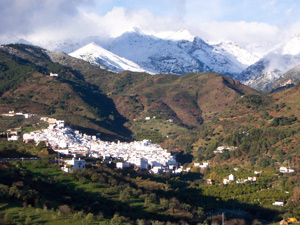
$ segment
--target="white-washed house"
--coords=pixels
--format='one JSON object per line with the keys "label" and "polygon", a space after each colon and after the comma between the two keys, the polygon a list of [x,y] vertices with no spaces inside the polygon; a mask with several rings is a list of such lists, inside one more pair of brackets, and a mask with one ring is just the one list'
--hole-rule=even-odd
{"label": "white-washed house", "polygon": [[85,160],[81,160],[80,157],[78,160],[74,158],[71,160],[65,160],[64,162],[65,164],[63,168],[62,166],[62,170],[65,172],[71,172],[77,170],[81,170],[85,168],[86,162]]}

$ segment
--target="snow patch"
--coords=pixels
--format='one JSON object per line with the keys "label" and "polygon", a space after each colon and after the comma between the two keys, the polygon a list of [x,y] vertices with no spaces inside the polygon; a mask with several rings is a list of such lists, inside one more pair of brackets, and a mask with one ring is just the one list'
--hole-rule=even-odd
{"label": "snow patch", "polygon": [[96,43],[92,42],[75,51],[75,52],[70,53],[69,55],[76,58],[82,59],[91,63],[91,64],[98,65],[103,65],[112,70],[118,72],[125,70],[128,70],[138,72],[148,72],[140,67],[135,63],[122,57],[120,57],[116,55],[111,52],[106,50],[98,45]]}

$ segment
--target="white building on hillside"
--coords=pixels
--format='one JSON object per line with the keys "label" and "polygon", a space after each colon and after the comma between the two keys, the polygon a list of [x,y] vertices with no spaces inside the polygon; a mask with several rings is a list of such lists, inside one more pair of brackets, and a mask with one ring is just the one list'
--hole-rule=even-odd
{"label": "white building on hillside", "polygon": [[153,174],[162,173],[164,171],[162,167],[160,166],[154,166],[151,170],[151,172],[155,173]]}
{"label": "white building on hillside", "polygon": [[228,184],[229,182],[229,180],[225,178],[223,180],[223,184]]}
{"label": "white building on hillside", "polygon": [[256,182],[257,181],[257,177],[248,177],[248,181],[252,182]]}
{"label": "white building on hillside", "polygon": [[280,167],[280,169],[279,169],[281,173],[293,173],[294,171],[295,170],[285,167]]}
{"label": "white building on hillside", "polygon": [[272,204],[275,206],[284,206],[285,204],[285,202],[281,201],[276,201]]}
{"label": "white building on hillside", "polygon": [[232,174],[230,174],[229,177],[229,181],[234,181],[235,180],[235,176]]}
{"label": "white building on hillside", "polygon": [[129,167],[129,163],[127,162],[117,162],[116,164],[116,168],[120,169],[127,168]]}
{"label": "white building on hillside", "polygon": [[8,141],[18,141],[20,137],[15,135],[12,136],[7,138]]}
{"label": "white building on hillside", "polygon": [[198,167],[200,168],[209,169],[209,163],[207,162],[203,162],[203,164]]}
{"label": "white building on hillside", "polygon": [[142,158],[131,157],[128,161],[130,163],[139,168],[144,169],[148,169],[148,160],[143,158]]}
{"label": "white building on hillside", "polygon": [[49,76],[54,77],[58,77],[58,74],[57,73],[53,73],[51,71]]}
{"label": "white building on hillside", "polygon": [[65,172],[71,172],[77,170],[81,170],[85,168],[86,162],[85,160],[81,160],[80,157],[77,161],[74,157],[72,160],[65,160],[64,162],[65,164],[63,168],[62,166],[62,170]]}
{"label": "white building on hillside", "polygon": [[225,178],[223,180],[223,184],[228,184],[233,181],[235,180],[235,176],[232,174],[230,174],[228,178],[229,179]]}

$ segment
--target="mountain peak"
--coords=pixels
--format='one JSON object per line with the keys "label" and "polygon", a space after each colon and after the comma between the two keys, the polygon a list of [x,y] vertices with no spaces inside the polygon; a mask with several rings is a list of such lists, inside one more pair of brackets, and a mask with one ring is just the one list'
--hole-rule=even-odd
{"label": "mountain peak", "polygon": [[117,55],[109,51],[98,45],[94,42],[92,42],[75,51],[69,54],[70,56],[87,61],[94,65],[101,66],[99,67],[105,66],[105,67],[114,71],[121,72],[119,71],[127,70],[139,72],[148,72],[135,63],[131,61]]}
{"label": "mountain peak", "polygon": [[174,40],[185,40],[193,42],[192,41],[194,40],[195,36],[194,36],[187,30],[185,29],[181,29],[183,30],[180,30],[169,36],[169,39]]}
{"label": "mountain peak", "polygon": [[137,33],[142,34],[144,34],[141,29],[137,27],[133,27],[132,30]]}
{"label": "mountain peak", "polygon": [[132,27],[117,37],[120,37],[126,35],[130,35],[135,34],[133,35],[143,36],[148,35],[144,33],[140,28],[136,27]]}
{"label": "mountain peak", "polygon": [[175,41],[187,40],[188,41],[193,42],[195,36],[192,35],[189,31],[185,29],[180,29],[182,30],[174,31],[169,31],[157,33],[154,35],[157,37],[163,39]]}
{"label": "mountain peak", "polygon": [[21,38],[22,39],[19,39],[16,43],[20,44],[33,45],[32,43],[26,40]]}
{"label": "mountain peak", "polygon": [[107,52],[105,51],[109,52],[103,48],[94,42],[91,42],[89,43],[77,50],[75,51],[77,52],[88,51],[92,52],[96,52],[100,51],[105,52]]}

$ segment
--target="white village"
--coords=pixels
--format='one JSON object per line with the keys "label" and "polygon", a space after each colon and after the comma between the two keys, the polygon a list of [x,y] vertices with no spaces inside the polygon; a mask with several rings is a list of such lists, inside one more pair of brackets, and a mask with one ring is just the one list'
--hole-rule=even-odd
{"label": "white village", "polygon": [[[132,167],[138,170],[149,170],[152,174],[165,173],[170,173],[177,174],[191,171],[190,167],[185,168],[177,162],[175,156],[170,153],[159,145],[151,143],[151,140],[136,141],[130,142],[112,142],[100,140],[99,136],[83,134],[78,131],[66,126],[64,121],[46,117],[42,117],[39,119],[46,122],[50,125],[45,129],[35,131],[23,134],[23,141],[26,143],[33,142],[37,143],[44,142],[51,148],[61,156],[72,156],[71,160],[63,158],[57,158],[63,165],[62,170],[66,172],[71,172],[75,170],[80,170],[85,168],[86,161],[80,158],[86,157],[102,159],[102,163],[111,164],[113,161],[116,162],[116,168],[121,169]],[[256,182],[257,177],[249,177],[245,179],[240,179],[236,180],[234,175],[230,174],[228,178],[224,178],[222,183],[226,185],[233,182],[237,183]],[[15,130],[9,129],[8,141],[15,141],[19,140],[19,136],[20,130]],[[7,114],[2,114],[2,116],[23,116],[27,119],[33,116],[38,116],[35,114],[25,114],[21,112],[16,113],[11,111]],[[225,151],[233,151],[237,148],[233,146],[219,146],[214,153],[221,154]],[[208,162],[194,163],[194,167],[201,169],[209,169],[210,167]],[[289,167],[280,167],[280,173],[294,173],[294,170]],[[254,171],[255,176],[263,171]],[[237,171],[238,167],[233,169]]]}
{"label": "white village", "polygon": [[95,136],[83,134],[64,125],[64,121],[46,117],[42,117],[41,120],[47,121],[49,125],[47,129],[40,130],[29,133],[25,133],[23,136],[24,143],[33,142],[37,143],[41,142],[45,142],[55,151],[62,155],[72,155],[74,159],[67,161],[63,170],[69,172],[73,169],[82,169],[85,165],[85,161],[80,159],[79,157],[85,157],[102,158],[104,163],[110,163],[114,160],[117,160],[116,167],[122,169],[131,166],[141,169],[150,169],[151,173],[174,172],[181,172],[183,168],[174,169],[178,167],[178,165],[174,156],[156,144],[152,144],[150,140],[136,141],[128,143],[119,141],[116,143],[114,142],[102,141]]}

